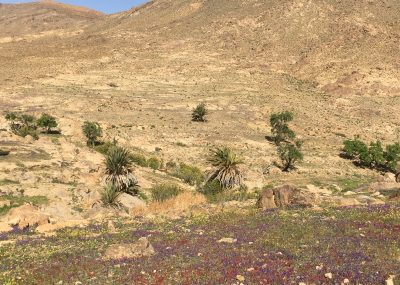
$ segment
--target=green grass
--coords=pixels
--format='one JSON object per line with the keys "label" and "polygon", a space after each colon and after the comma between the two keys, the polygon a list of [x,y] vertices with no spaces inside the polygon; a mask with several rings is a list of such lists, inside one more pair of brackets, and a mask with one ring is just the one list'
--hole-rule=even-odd
{"label": "green grass", "polygon": [[2,200],[6,200],[10,201],[10,206],[5,206],[0,208],[0,216],[7,214],[10,209],[18,207],[26,203],[30,203],[36,206],[38,206],[43,205],[48,203],[48,198],[44,196],[19,196],[5,195],[0,198]]}
{"label": "green grass", "polygon": [[4,180],[0,180],[0,186],[12,185],[17,184],[21,184],[17,181],[16,181],[8,179],[2,179]]}

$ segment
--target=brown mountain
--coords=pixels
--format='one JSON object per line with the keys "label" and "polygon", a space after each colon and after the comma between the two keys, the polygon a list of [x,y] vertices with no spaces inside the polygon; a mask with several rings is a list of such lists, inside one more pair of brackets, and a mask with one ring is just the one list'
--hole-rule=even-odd
{"label": "brown mountain", "polygon": [[25,35],[37,36],[44,33],[59,30],[79,30],[95,20],[102,17],[102,13],[92,10],[86,8],[63,4],[53,1],[40,1],[42,2],[37,2],[18,4],[0,4],[0,37],[17,37]]}

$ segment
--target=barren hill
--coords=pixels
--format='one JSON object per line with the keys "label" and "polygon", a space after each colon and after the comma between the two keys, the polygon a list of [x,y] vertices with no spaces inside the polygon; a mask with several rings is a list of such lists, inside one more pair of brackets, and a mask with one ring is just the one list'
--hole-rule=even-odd
{"label": "barren hill", "polygon": [[[20,4],[0,4],[0,42],[4,42],[14,40],[19,37],[28,35],[37,37],[42,35],[54,33],[60,30],[76,31],[81,29],[95,20],[103,16],[102,13],[85,8],[63,4],[53,1],[36,2]],[[8,41],[6,37],[11,37]]]}

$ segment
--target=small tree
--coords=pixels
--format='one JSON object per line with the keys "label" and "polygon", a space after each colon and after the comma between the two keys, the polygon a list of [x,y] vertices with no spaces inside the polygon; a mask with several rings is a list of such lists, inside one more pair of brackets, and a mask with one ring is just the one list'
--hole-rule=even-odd
{"label": "small tree", "polygon": [[87,139],[87,144],[92,146],[93,147],[94,147],[98,139],[98,138],[102,136],[102,131],[101,127],[97,122],[85,121],[82,128],[85,135]]}
{"label": "small tree", "polygon": [[243,163],[243,160],[236,155],[230,148],[226,147],[222,147],[214,150],[210,150],[211,154],[208,160],[216,169],[212,171],[207,180],[206,183],[216,180],[218,180],[222,188],[233,188],[242,184],[243,177],[240,170],[238,166]]}
{"label": "small tree", "polygon": [[58,125],[58,124],[55,118],[52,116],[48,114],[45,113],[41,115],[41,117],[37,120],[37,124],[39,127],[46,128],[46,132],[49,133],[50,133],[52,129],[57,127]]}
{"label": "small tree", "polygon": [[290,112],[287,111],[271,115],[270,118],[271,131],[274,137],[274,141],[276,145],[278,145],[282,142],[290,140],[293,140],[295,137],[295,133],[289,128],[288,123],[289,122],[293,120],[293,114]]}
{"label": "small tree", "polygon": [[368,146],[358,138],[356,138],[352,140],[348,140],[344,141],[344,146],[343,151],[346,156],[351,159],[358,158],[362,155],[364,155],[365,156],[368,151]]}
{"label": "small tree", "polygon": [[208,109],[207,111],[206,104],[204,103],[200,103],[194,110],[193,108],[192,117],[192,121],[197,122],[205,122],[206,120],[205,116],[208,114]]}
{"label": "small tree", "polygon": [[115,186],[118,190],[132,195],[136,195],[138,191],[138,182],[132,171],[132,163],[129,152],[125,149],[121,147],[116,146],[110,149],[106,157],[106,181],[110,184]]}
{"label": "small tree", "polygon": [[278,153],[280,158],[282,162],[282,170],[286,172],[287,172],[294,168],[296,163],[303,160],[303,155],[301,151],[302,143],[301,141],[296,141],[294,142],[287,142],[283,143],[278,146]]}
{"label": "small tree", "polygon": [[[394,143],[396,144],[388,145],[387,144],[386,149],[384,155],[384,156],[386,163],[387,168],[394,173],[398,170],[397,167],[398,163],[400,160],[400,143]],[[400,180],[400,170],[399,168],[399,173],[397,174],[399,177]]]}

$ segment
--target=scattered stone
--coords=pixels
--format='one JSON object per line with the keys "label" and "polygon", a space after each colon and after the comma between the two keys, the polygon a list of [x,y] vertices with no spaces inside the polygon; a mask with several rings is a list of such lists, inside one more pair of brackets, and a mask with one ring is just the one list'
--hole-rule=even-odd
{"label": "scattered stone", "polygon": [[326,273],[324,276],[329,279],[332,279],[333,278],[333,274],[331,273]]}
{"label": "scattered stone", "polygon": [[349,284],[350,282],[350,280],[346,278],[343,280],[343,284]]}
{"label": "scattered stone", "polygon": [[47,214],[40,212],[38,208],[28,204],[26,204],[19,207],[11,209],[4,220],[8,222],[9,225],[16,226],[20,229],[23,229],[34,226],[38,226],[50,223],[49,217],[50,218]]}
{"label": "scattered stone", "polygon": [[0,233],[9,232],[13,229],[10,225],[6,223],[0,222]]}
{"label": "scattered stone", "polygon": [[115,225],[115,223],[111,220],[109,220],[107,224],[107,228],[109,233],[116,233],[117,231]]}
{"label": "scattered stone", "polygon": [[243,282],[245,279],[245,277],[241,275],[237,275],[236,278],[238,281]]}
{"label": "scattered stone", "polygon": [[390,275],[388,279],[386,280],[385,281],[385,285],[395,285],[394,280],[394,278],[397,276],[393,275]]}
{"label": "scattered stone", "polygon": [[261,194],[259,199],[257,203],[258,207],[262,208],[264,210],[273,209],[277,208],[277,206],[275,202],[273,190],[271,189],[265,189]]}
{"label": "scattered stone", "polygon": [[9,207],[11,204],[12,203],[8,200],[0,200],[0,208],[5,207]]}
{"label": "scattered stone", "polygon": [[355,195],[358,194],[352,191],[348,191],[346,192],[342,195],[347,196]]}
{"label": "scattered stone", "polygon": [[133,258],[137,258],[151,256],[155,254],[155,250],[146,237],[141,237],[137,242],[129,244],[115,244],[110,246],[106,251],[104,255],[104,259],[114,259]]}
{"label": "scattered stone", "polygon": [[223,238],[219,240],[218,239],[218,243],[225,243],[232,244],[237,242],[237,239],[231,238]]}
{"label": "scattered stone", "polygon": [[337,205],[342,207],[351,206],[356,206],[361,204],[357,199],[353,198],[349,198],[337,197],[336,200]]}

